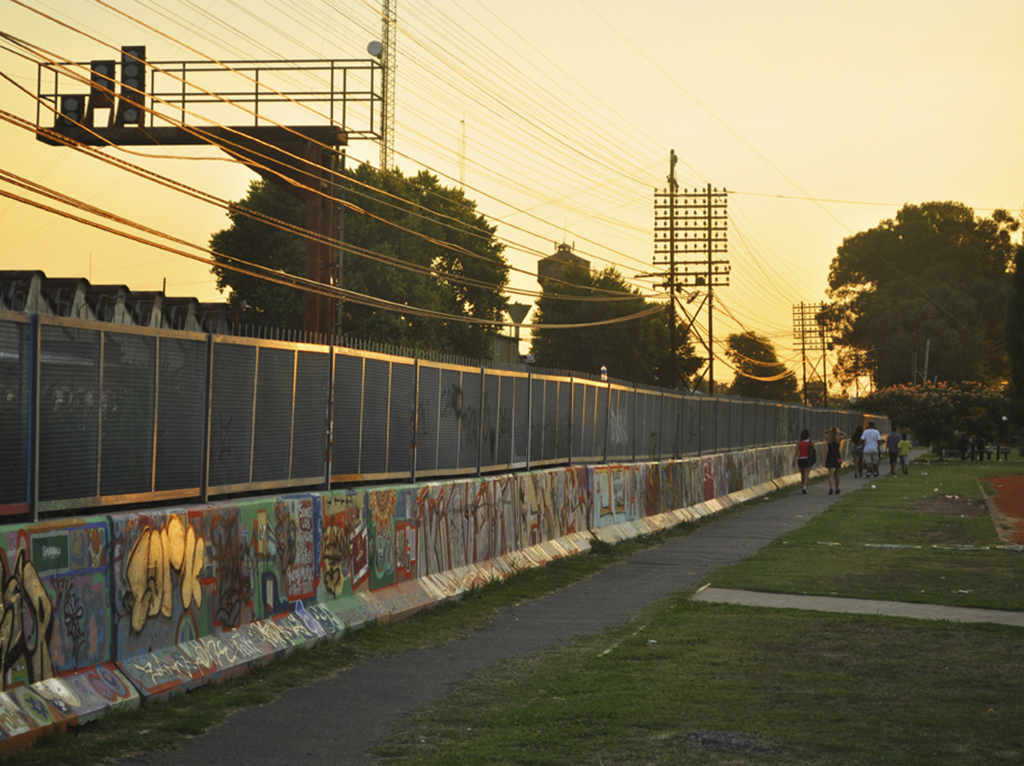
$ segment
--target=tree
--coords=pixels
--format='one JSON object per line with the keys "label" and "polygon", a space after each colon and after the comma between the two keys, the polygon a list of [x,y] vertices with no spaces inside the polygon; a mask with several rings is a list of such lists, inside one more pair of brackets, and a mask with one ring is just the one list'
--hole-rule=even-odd
{"label": "tree", "polygon": [[779,361],[773,343],[767,338],[752,332],[746,332],[741,334],[730,334],[727,339],[726,357],[732,362],[736,373],[736,377],[731,388],[733,395],[744,397],[792,402],[799,401],[796,376]]}
{"label": "tree", "polygon": [[1011,294],[1007,304],[1005,339],[1010,369],[1011,391],[1019,413],[1024,414],[1024,243],[1017,248],[1014,264]]}
{"label": "tree", "polygon": [[[252,181],[246,198],[232,204],[228,214],[231,226],[211,236],[210,245],[215,254],[213,259],[220,263],[229,263],[222,255],[275,268],[288,274],[303,275],[305,271],[305,243],[296,234],[273,226],[248,214],[254,213],[299,226],[305,223],[305,209],[303,203],[267,181]],[[245,317],[249,323],[287,329],[303,329],[303,294],[294,288],[274,283],[261,278],[214,266],[212,271],[216,277],[216,286],[221,291],[229,289],[229,305],[237,311],[245,301]]]}
{"label": "tree", "polygon": [[[560,281],[544,280],[535,315],[531,350],[538,365],[597,374],[604,365],[610,376],[639,383],[667,385],[671,378],[668,319],[664,308],[643,298],[639,291],[631,289],[614,266],[595,273],[584,267],[569,265]],[[693,346],[681,342],[675,359],[678,382],[682,385],[694,375],[702,360],[694,356]],[[587,324],[639,314],[654,309],[661,309],[640,318],[597,326],[566,329],[547,328],[543,325]]]}
{"label": "tree", "polygon": [[[441,186],[437,178],[426,172],[407,178],[397,171],[382,173],[365,164],[345,174],[345,245],[341,284],[345,289],[408,306],[408,311],[384,310],[345,300],[341,326],[346,334],[365,339],[490,359],[496,327],[420,316],[418,310],[499,321],[508,301],[502,293],[508,282],[508,267],[493,228],[461,190]],[[266,181],[253,181],[246,198],[235,204],[229,214],[232,226],[213,235],[210,247],[218,253],[302,276],[305,270],[305,245],[301,237],[245,215],[252,210],[297,226],[305,226],[305,207],[284,190]],[[230,304],[246,301],[249,313],[267,324],[294,329],[302,328],[303,309],[302,292],[214,266],[218,289],[231,289]],[[215,256],[215,260],[227,264],[225,257]]]}
{"label": "tree", "polygon": [[1011,235],[1020,224],[1005,211],[996,210],[990,218],[976,217],[972,209],[956,202],[934,202],[904,206],[893,220],[884,220],[876,228],[845,238],[831,264],[828,293],[836,301],[830,308],[837,328],[836,339],[841,346],[839,375],[850,379],[856,372],[848,367],[855,362],[870,367],[877,388],[922,378],[926,348],[929,356],[928,377],[946,380],[975,380],[994,383],[1006,378],[1007,363],[1002,331],[1010,285],[1008,268],[1014,249]]}
{"label": "tree", "polygon": [[916,386],[898,385],[879,390],[862,399],[860,405],[864,411],[886,415],[898,428],[911,430],[925,443],[936,442],[950,444],[956,432],[988,441],[1003,435],[1005,426],[1002,419],[1009,411],[1010,401],[1004,392],[977,382],[965,381],[952,384],[940,383],[926,383]]}

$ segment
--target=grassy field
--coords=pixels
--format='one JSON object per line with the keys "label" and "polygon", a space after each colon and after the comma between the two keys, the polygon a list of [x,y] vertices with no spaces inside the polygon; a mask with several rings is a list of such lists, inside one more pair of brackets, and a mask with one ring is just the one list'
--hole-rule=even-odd
{"label": "grassy field", "polygon": [[[686,591],[654,605],[626,627],[569,646],[491,668],[421,715],[376,754],[386,764],[837,764],[1024,764],[1024,631],[1018,628],[758,609],[691,602]],[[1024,552],[995,549],[1000,543],[978,486],[979,477],[1024,472],[1024,462],[1006,464],[936,463],[915,465],[908,476],[846,481],[846,496],[829,511],[744,562],[714,572],[707,580],[720,587],[1024,610]]]}
{"label": "grassy field", "polygon": [[[597,766],[663,764],[1024,764],[1024,631],[1016,628],[760,609],[691,602],[685,591],[653,605],[626,626],[539,654],[509,661],[479,673],[437,705],[428,708],[375,754],[379,762],[390,764],[593,764]],[[1024,610],[1024,553],[999,549],[993,523],[980,501],[979,477],[1024,472],[1020,462],[915,465],[910,476],[859,481],[845,476],[843,499],[824,514],[742,563],[715,571],[707,579],[717,587],[835,595]],[[372,628],[255,671],[242,678],[136,712],[114,716],[49,737],[30,750],[8,757],[11,764],[94,764],[173,746],[217,723],[241,707],[269,702],[281,692],[373,657],[452,640],[489,621],[500,608],[562,588],[665,538],[661,536],[627,543],[527,572],[405,622]],[[688,525],[667,536],[691,534],[696,525]]]}

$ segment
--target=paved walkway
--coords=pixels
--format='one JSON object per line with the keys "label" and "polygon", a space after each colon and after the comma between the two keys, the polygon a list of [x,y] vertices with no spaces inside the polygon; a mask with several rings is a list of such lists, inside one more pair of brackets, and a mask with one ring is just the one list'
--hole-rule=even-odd
{"label": "paved walkway", "polygon": [[1024,627],[1024,612],[898,602],[756,592],[752,591],[719,589],[708,586],[696,594],[692,600],[705,602],[724,603],[767,608],[782,608],[830,612],[875,615],[961,622],[993,623]]}
{"label": "paved walkway", "polygon": [[[435,648],[411,651],[389,658],[372,660],[302,688],[290,690],[270,704],[241,711],[224,723],[174,752],[133,757],[123,763],[163,766],[190,766],[201,761],[227,766],[237,764],[363,766],[375,762],[365,751],[385,741],[398,724],[417,709],[441,699],[477,670],[513,657],[539,652],[578,636],[595,634],[622,623],[652,602],[694,585],[716,568],[742,560],[775,539],[799,527],[843,497],[827,495],[827,483],[818,482],[804,496],[798,490],[771,502],[752,505],[741,513],[719,519],[690,535],[642,552],[586,580],[541,599],[503,610],[493,622],[463,639]],[[852,492],[857,485],[848,480],[844,485]]]}

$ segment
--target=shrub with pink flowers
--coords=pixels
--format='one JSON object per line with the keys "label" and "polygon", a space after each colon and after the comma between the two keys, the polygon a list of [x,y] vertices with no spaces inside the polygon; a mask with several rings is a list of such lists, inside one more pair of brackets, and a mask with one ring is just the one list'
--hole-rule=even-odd
{"label": "shrub with pink flowers", "polygon": [[878,390],[862,400],[859,404],[866,411],[887,415],[898,429],[912,431],[923,444],[951,444],[955,433],[965,434],[972,439],[991,441],[1006,435],[1004,417],[1012,414],[1011,398],[1003,391],[971,380],[955,383],[940,382],[917,385],[898,385]]}

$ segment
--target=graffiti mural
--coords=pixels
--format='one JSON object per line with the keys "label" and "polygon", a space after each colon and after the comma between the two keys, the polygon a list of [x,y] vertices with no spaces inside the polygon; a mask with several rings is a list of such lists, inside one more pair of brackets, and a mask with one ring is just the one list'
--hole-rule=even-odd
{"label": "graffiti mural", "polygon": [[203,595],[198,581],[205,562],[205,540],[197,536],[191,524],[183,523],[179,515],[171,515],[161,527],[147,529],[136,539],[127,557],[125,574],[129,589],[125,596],[124,604],[131,612],[131,629],[137,633],[143,630],[148,619],[160,615],[169,619],[173,616],[175,591],[172,581],[172,572],[178,575],[178,587],[183,610],[189,610],[193,601],[201,608]]}
{"label": "graffiti mural", "polygon": [[368,580],[368,543],[364,520],[365,492],[344,490],[324,495],[321,566],[322,572],[322,593],[318,600],[325,600],[351,594]]}
{"label": "graffiti mural", "polygon": [[378,489],[367,492],[367,510],[370,571],[369,586],[371,590],[395,584],[396,559],[395,514],[397,495],[395,489]]}
{"label": "graffiti mural", "polygon": [[50,646],[54,626],[52,603],[35,568],[26,558],[25,551],[22,547],[18,552],[13,566],[9,571],[5,557],[1,571],[3,590],[0,605],[0,663],[3,673],[0,683],[0,687],[7,688],[6,680],[14,667],[20,664],[25,668],[28,684],[53,677],[54,671]]}
{"label": "graffiti mural", "polygon": [[52,678],[56,673],[69,672],[112,658],[107,601],[108,526],[104,520],[70,519],[24,526],[0,527],[0,690],[18,687]]}

